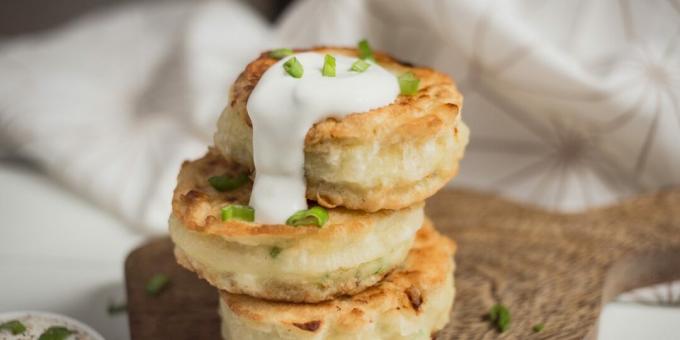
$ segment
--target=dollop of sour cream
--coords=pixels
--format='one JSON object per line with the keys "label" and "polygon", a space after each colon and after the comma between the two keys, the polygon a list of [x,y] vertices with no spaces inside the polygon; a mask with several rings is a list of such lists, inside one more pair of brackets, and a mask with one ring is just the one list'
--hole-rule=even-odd
{"label": "dollop of sour cream", "polygon": [[[255,209],[255,219],[257,223],[276,224],[283,223],[297,211],[307,209],[306,188],[304,173],[304,138],[314,123],[329,117],[341,117],[354,112],[362,112],[387,105],[393,102],[400,92],[398,83],[393,74],[373,62],[365,72],[350,71],[351,65],[358,59],[350,57],[336,55],[336,77],[324,77],[321,72],[324,62],[324,53],[306,52],[284,58],[273,65],[264,73],[248,99],[247,108],[253,127],[253,153],[256,175],[249,205]],[[293,78],[284,70],[283,63],[295,56],[305,69],[302,78]]]}

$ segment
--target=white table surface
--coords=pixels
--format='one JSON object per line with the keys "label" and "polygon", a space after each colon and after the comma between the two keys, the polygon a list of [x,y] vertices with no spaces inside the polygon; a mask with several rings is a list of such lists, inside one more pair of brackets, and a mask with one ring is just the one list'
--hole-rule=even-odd
{"label": "white table surface", "polygon": [[39,310],[60,313],[76,318],[91,326],[107,339],[128,339],[127,319],[124,313],[111,317],[107,312],[109,301],[119,302],[125,300],[123,281],[123,262],[126,254],[143,240],[143,236],[137,234],[110,214],[106,213],[33,170],[16,164],[1,164],[0,169],[0,214],[2,221],[0,240],[0,312],[19,310]]}
{"label": "white table surface", "polygon": [[[127,319],[124,314],[109,316],[107,312],[109,301],[124,302],[123,262],[128,252],[143,241],[145,237],[122,223],[113,216],[65,189],[40,173],[16,162],[2,161],[0,165],[0,215],[2,219],[0,230],[0,313],[18,310],[39,310],[60,313],[76,318],[93,327],[107,339],[129,339]],[[602,313],[599,330],[599,340],[636,340],[641,339],[680,340],[680,309],[642,305],[626,302],[608,304]]]}

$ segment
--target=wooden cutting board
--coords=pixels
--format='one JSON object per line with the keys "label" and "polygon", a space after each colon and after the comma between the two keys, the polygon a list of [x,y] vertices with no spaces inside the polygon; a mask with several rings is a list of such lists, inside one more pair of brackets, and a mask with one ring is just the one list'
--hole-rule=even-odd
{"label": "wooden cutting board", "polygon": [[[595,337],[597,320],[601,306],[623,291],[656,283],[680,278],[680,188],[630,200],[615,206],[574,215],[556,214],[513,202],[491,195],[459,190],[441,192],[428,201],[427,210],[438,229],[456,240],[458,244],[456,278],[457,294],[450,324],[439,334],[438,339],[579,339]],[[152,241],[132,252],[125,263],[130,328],[132,340],[175,339],[219,339],[216,290],[175,264],[170,239],[164,238]],[[494,303],[502,303],[509,308],[512,318],[510,328],[503,334],[498,333],[484,317]],[[144,290],[145,282],[156,273],[165,273],[171,277],[171,285],[157,297],[148,296]],[[533,333],[532,326],[540,322],[546,327],[539,333]]]}

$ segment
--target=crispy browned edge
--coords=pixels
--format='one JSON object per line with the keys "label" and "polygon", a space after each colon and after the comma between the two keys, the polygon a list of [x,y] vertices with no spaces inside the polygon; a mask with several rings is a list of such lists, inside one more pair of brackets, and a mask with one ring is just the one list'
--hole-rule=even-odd
{"label": "crispy browned edge", "polygon": [[[178,178],[178,183],[174,191],[172,203],[172,214],[187,228],[201,233],[221,236],[226,238],[235,237],[265,236],[288,237],[294,237],[313,236],[317,238],[330,240],[342,233],[356,235],[369,231],[378,220],[396,212],[388,210],[370,213],[342,208],[329,209],[329,219],[324,228],[308,227],[296,227],[280,224],[261,224],[234,220],[222,221],[220,217],[220,209],[229,204],[248,204],[252,187],[251,181],[236,190],[225,192],[219,192],[210,185],[208,180],[211,176],[220,175],[226,175],[235,176],[241,173],[248,173],[241,166],[222,157],[217,150],[211,148],[205,156],[197,160],[183,162]],[[404,209],[413,209],[413,206]],[[417,205],[422,207],[422,202]]]}
{"label": "crispy browned edge", "polygon": [[224,291],[220,292],[221,299],[236,316],[259,323],[263,323],[286,327],[295,327],[315,333],[326,320],[333,319],[341,328],[356,329],[371,321],[363,316],[372,312],[385,313],[395,311],[417,315],[422,312],[420,306],[429,299],[428,292],[442,287],[445,283],[448,275],[452,275],[454,265],[452,260],[456,247],[452,240],[438,233],[428,220],[417,234],[415,243],[406,260],[403,267],[392,272],[382,281],[358,294],[315,304],[304,304],[267,301],[244,295],[232,294]]}
{"label": "crispy browned edge", "polygon": [[315,303],[325,301],[343,295],[350,295],[358,293],[378,282],[394,268],[379,273],[375,273],[361,280],[355,278],[342,281],[335,281],[329,286],[320,286],[313,282],[303,282],[295,283],[287,282],[273,278],[267,281],[261,289],[251,289],[247,287],[240,286],[238,282],[233,279],[230,274],[215,273],[205,266],[193,259],[178,246],[175,246],[174,251],[175,258],[178,264],[186,269],[195,273],[214,287],[237,294],[246,294],[258,298],[280,301],[286,301],[298,303]]}

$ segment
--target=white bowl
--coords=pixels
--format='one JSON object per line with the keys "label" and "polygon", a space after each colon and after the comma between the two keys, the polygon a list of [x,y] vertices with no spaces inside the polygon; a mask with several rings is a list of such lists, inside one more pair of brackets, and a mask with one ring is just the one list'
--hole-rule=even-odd
{"label": "white bowl", "polygon": [[36,339],[48,328],[52,326],[62,326],[67,328],[76,332],[75,334],[67,339],[72,340],[105,340],[102,336],[90,327],[79,321],[63,315],[53,313],[37,311],[20,311],[16,312],[0,313],[0,324],[12,320],[18,320],[24,324],[27,329],[23,334],[17,335],[13,335],[6,331],[0,332],[0,339],[24,340]]}

